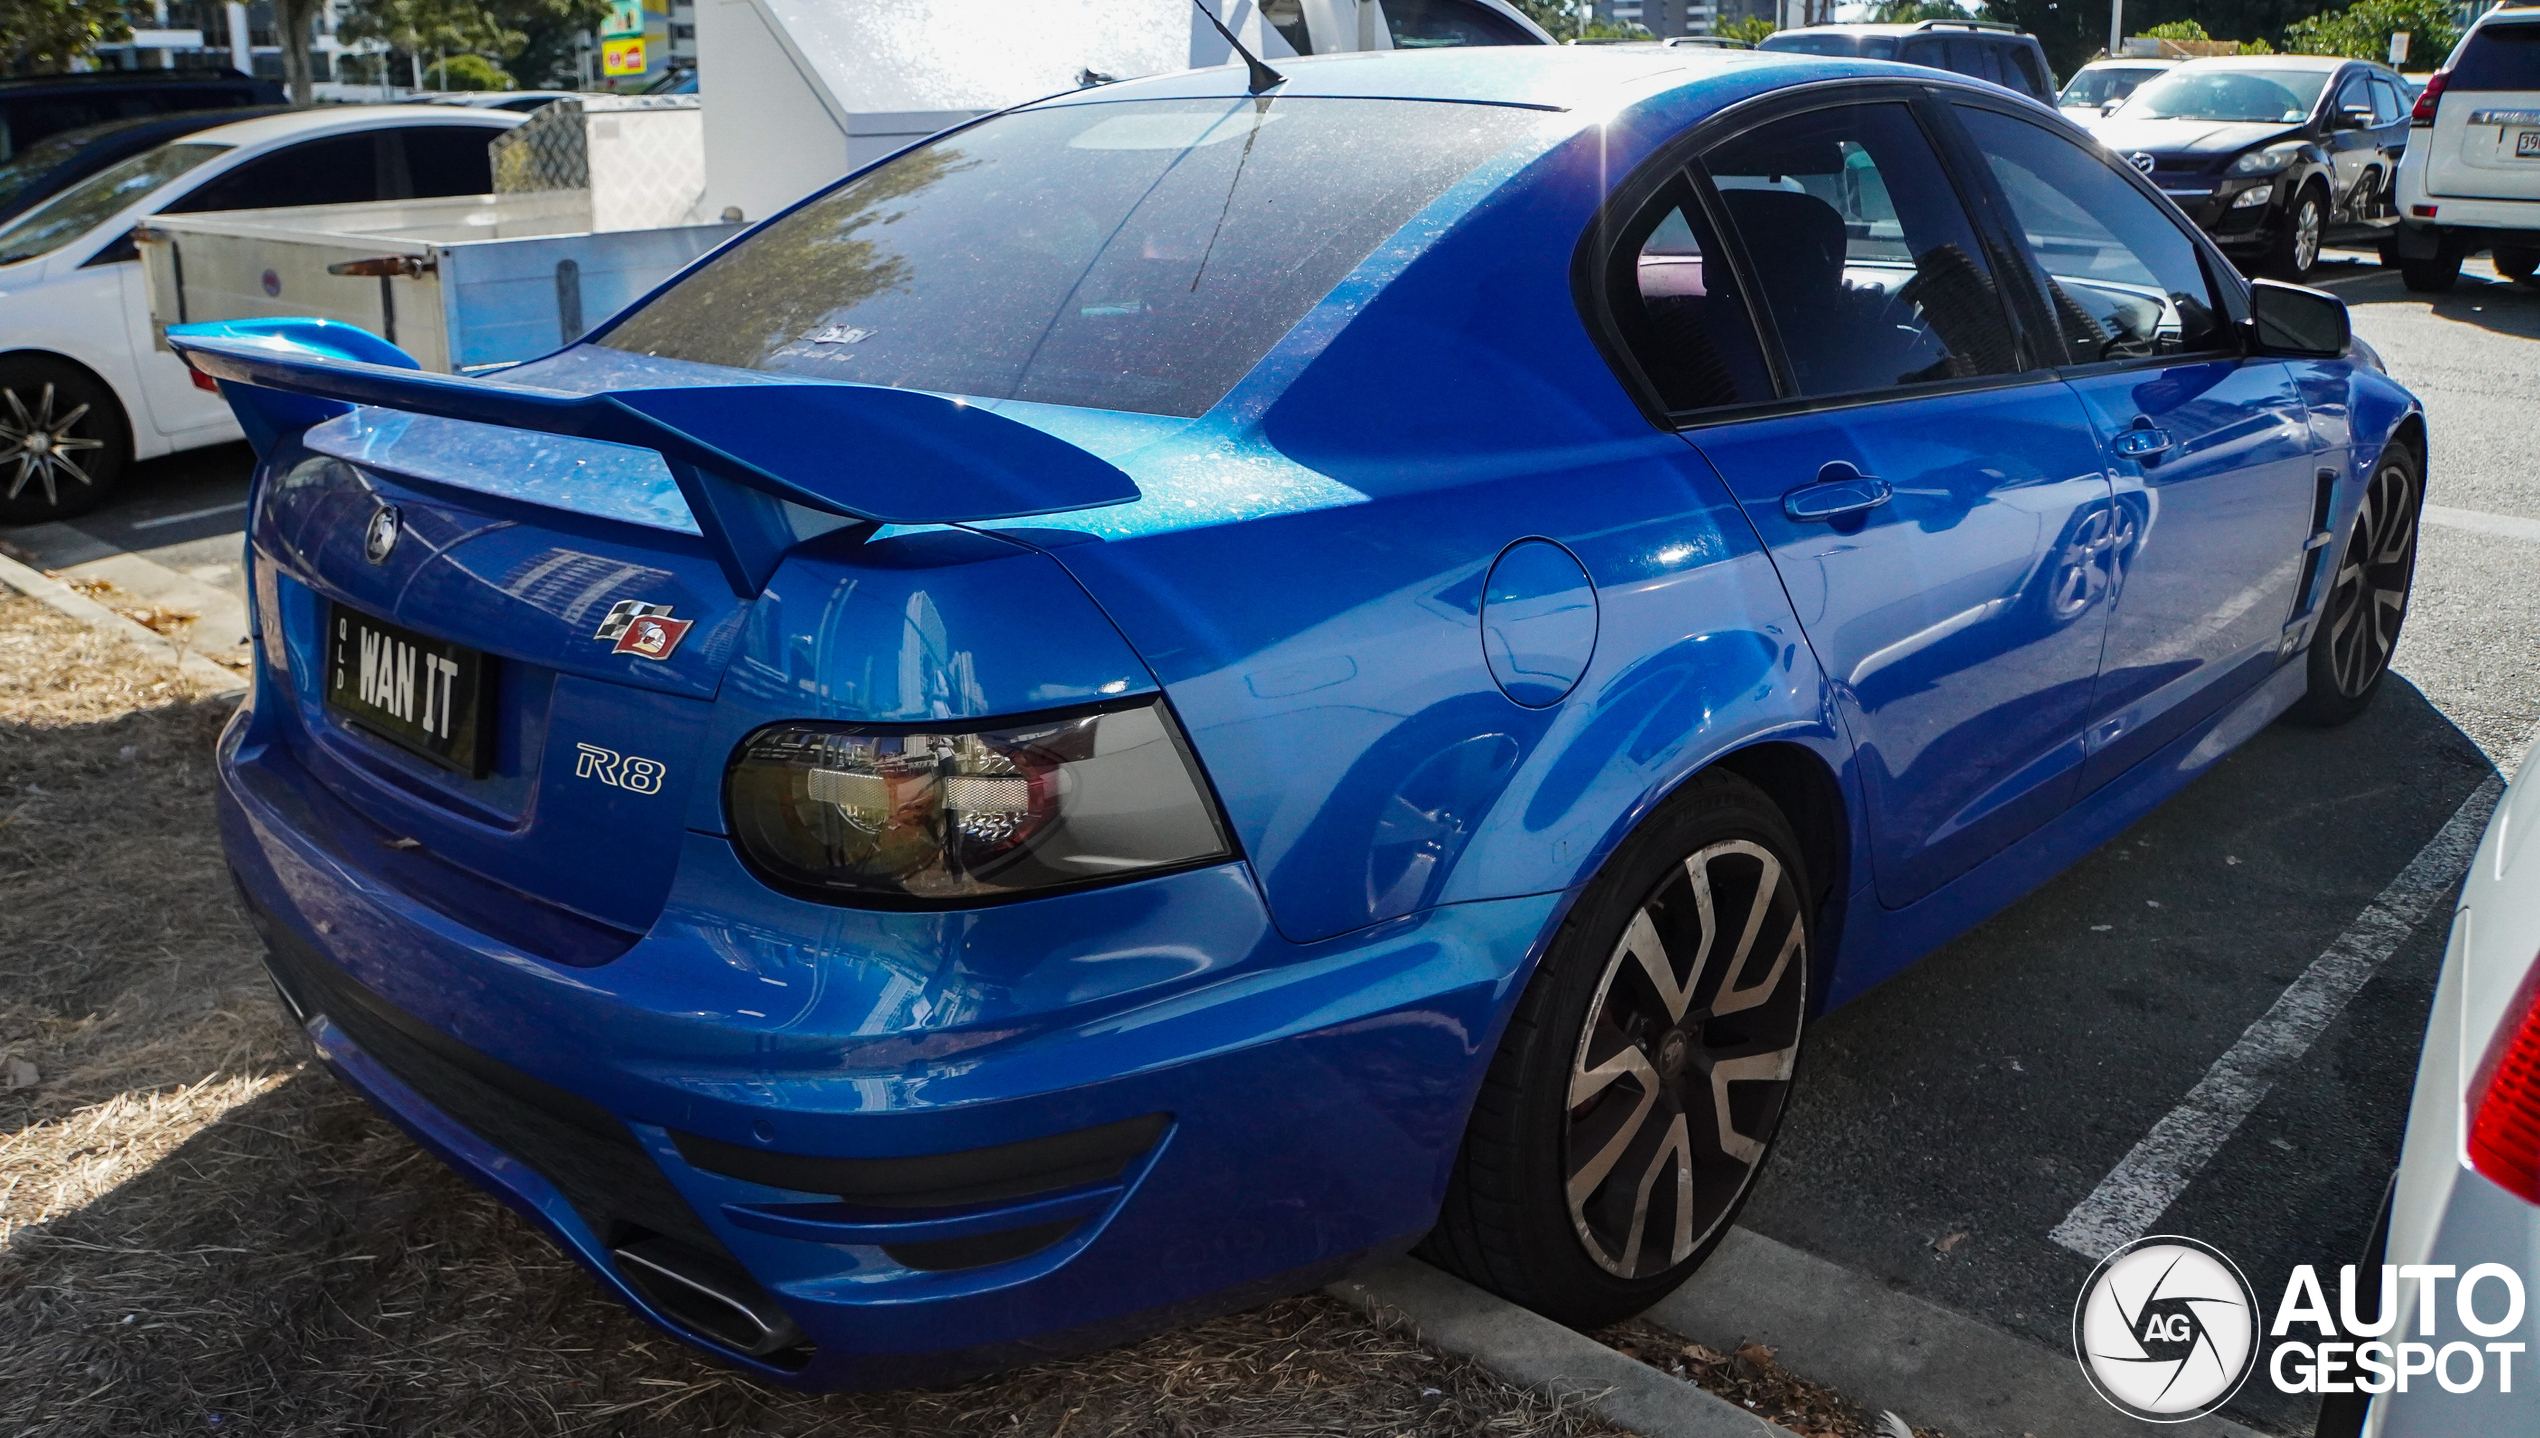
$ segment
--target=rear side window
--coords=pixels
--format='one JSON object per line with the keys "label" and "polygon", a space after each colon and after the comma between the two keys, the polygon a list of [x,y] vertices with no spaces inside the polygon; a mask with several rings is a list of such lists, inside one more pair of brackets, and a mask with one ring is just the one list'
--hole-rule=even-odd
{"label": "rear side window", "polygon": [[2446,90],[2540,91],[2540,24],[2493,24],[2477,28],[2465,41],[2451,69]]}
{"label": "rear side window", "polygon": [[1270,99],[1097,102],[1013,113],[943,138],[839,187],[717,256],[611,330],[600,344],[696,362],[966,395],[1188,416],[1204,413],[1348,272],[1450,185],[1536,128],[1537,116],[1509,107],[1381,100]]}
{"label": "rear side window", "polygon": [[195,213],[373,201],[381,197],[378,154],[374,132],[361,132],[294,144],[240,165],[166,207],[167,213]]}
{"label": "rear side window", "polygon": [[1956,110],[2007,199],[2072,364],[2082,364],[2224,348],[2227,337],[2194,245],[2169,218],[2097,155],[2037,125],[1986,109],[1960,105]]}
{"label": "rear side window", "polygon": [[491,194],[493,187],[489,142],[506,131],[469,125],[412,127],[390,132],[392,143],[401,143],[407,178],[406,197],[425,198]]}
{"label": "rear side window", "polygon": [[2017,346],[2000,293],[1961,202],[1918,124],[1903,103],[1832,107],[1773,122],[1726,141],[1702,157],[1760,288],[1760,295],[1800,395],[1831,396],[2018,370]]}
{"label": "rear side window", "polygon": [[2044,68],[2036,50],[2025,44],[2006,44],[2004,56],[2005,81],[2009,86],[2043,102],[2052,103],[2054,92],[2051,78]]}
{"label": "rear side window", "polygon": [[1680,179],[1667,187],[1634,221],[1615,250],[1606,282],[1618,331],[1667,410],[1681,412],[1771,400],[1775,394],[1738,284],[1689,189]]}
{"label": "rear side window", "polygon": [[2393,125],[2406,118],[2410,107],[2393,82],[2376,74],[2372,77],[2373,103],[2377,126],[2382,127]]}
{"label": "rear side window", "polygon": [[1770,51],[1828,56],[1853,56],[1859,53],[1858,41],[1853,35],[1837,32],[1822,33],[1786,32],[1769,35],[1759,42],[1757,48]]}

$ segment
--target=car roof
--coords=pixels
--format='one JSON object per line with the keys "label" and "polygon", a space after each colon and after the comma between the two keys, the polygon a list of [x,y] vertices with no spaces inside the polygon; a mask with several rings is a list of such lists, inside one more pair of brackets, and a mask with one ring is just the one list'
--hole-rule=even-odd
{"label": "car roof", "polygon": [[2087,62],[2073,73],[2077,74],[2090,70],[2103,68],[2174,67],[2183,62],[2173,57],[2148,57],[2121,57],[2107,58]]}
{"label": "car roof", "polygon": [[83,90],[214,84],[251,85],[261,83],[257,78],[229,68],[163,70],[111,70],[0,78],[0,93],[13,94],[48,88]]}
{"label": "car roof", "polygon": [[1963,34],[1988,35],[2011,40],[2035,39],[2027,33],[1993,24],[1940,20],[1917,22],[1875,22],[1830,24],[1792,28],[1775,32],[1779,34],[1834,33],[1892,35],[1925,34]]}
{"label": "car roof", "polygon": [[[1663,88],[1715,76],[1750,75],[1788,82],[1812,76],[1793,72],[1812,71],[1826,77],[1874,73],[1928,78],[1929,70],[1853,58],[1702,46],[1515,46],[1511,45],[1365,51],[1278,60],[1275,66],[1288,80],[1277,92],[1282,98],[1367,98],[1517,105],[1556,111],[1614,103],[1620,93]],[[1244,96],[1245,70],[1237,65],[1221,65],[1080,89],[1034,102],[1037,108],[1144,99]]]}
{"label": "car roof", "polygon": [[[280,111],[281,107],[237,107],[163,112],[144,115],[120,117],[46,135],[20,148],[21,155],[43,146],[72,147],[139,131],[165,131],[180,134]],[[224,115],[232,117],[227,120],[215,118]]]}
{"label": "car roof", "polygon": [[381,104],[318,106],[238,121],[197,132],[192,141],[237,146],[249,146],[309,135],[393,125],[459,124],[491,128],[520,124],[525,117],[505,111],[473,108]]}
{"label": "car roof", "polygon": [[2370,61],[2348,57],[2320,55],[2279,54],[2275,55],[2198,57],[2179,62],[2180,68],[2200,68],[2267,69],[2301,71],[2333,70],[2348,65],[2364,65],[2374,68],[2383,68]]}

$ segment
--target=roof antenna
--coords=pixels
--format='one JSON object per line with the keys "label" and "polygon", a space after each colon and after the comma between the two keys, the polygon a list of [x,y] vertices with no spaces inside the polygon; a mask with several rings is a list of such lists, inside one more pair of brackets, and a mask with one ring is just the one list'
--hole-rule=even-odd
{"label": "roof antenna", "polygon": [[1242,57],[1249,71],[1248,93],[1257,96],[1285,82],[1287,77],[1267,65],[1244,46],[1229,28],[1199,0],[1193,0],[1193,4],[1228,42],[1236,54]]}

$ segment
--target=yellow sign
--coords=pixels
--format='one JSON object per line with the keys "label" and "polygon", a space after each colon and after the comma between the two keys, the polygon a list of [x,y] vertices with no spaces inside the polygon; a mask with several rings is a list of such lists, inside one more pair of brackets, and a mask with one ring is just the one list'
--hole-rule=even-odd
{"label": "yellow sign", "polygon": [[647,68],[645,40],[638,38],[604,40],[602,47],[602,70],[606,76],[630,76],[644,74]]}

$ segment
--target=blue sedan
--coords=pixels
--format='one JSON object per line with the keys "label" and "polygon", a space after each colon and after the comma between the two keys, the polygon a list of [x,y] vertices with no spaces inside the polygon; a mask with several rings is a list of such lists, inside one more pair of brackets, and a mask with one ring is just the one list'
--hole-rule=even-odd
{"label": "blue sedan", "polygon": [[365,332],[309,319],[177,328],[169,338],[232,402],[261,454],[251,523],[256,692],[219,747],[225,846],[286,1001],[327,1063],[434,1152],[528,1216],[648,1319],[752,1372],[806,1388],[925,1384],[1243,1306],[1407,1249],[1569,1324],[1631,1314],[1678,1285],[1723,1237],[1771,1150],[1808,1023],[2041,884],[2279,717],[2334,724],[2371,702],[2406,614],[2426,446],[2422,414],[2319,292],[2244,282],[2158,192],[2058,117],[2006,91],[1918,68],[1805,56],[1541,47],[1311,58],[1084,89],[979,121],[860,172],[739,238],[576,344],[489,378],[431,375]]}

